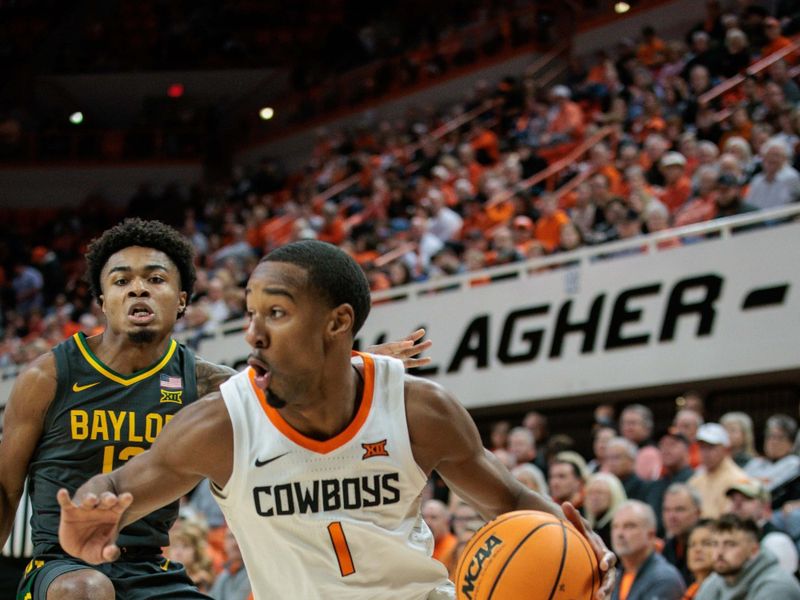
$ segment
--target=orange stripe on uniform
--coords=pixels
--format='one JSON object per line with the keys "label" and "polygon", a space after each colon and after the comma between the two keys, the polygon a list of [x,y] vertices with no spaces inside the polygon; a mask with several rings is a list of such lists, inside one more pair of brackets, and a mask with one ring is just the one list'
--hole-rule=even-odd
{"label": "orange stripe on uniform", "polygon": [[335,551],[341,574],[344,577],[355,573],[355,569],[352,558],[343,530],[341,522],[332,522],[328,527],[328,531]]}
{"label": "orange stripe on uniform", "polygon": [[329,440],[321,441],[310,438],[295,429],[285,421],[280,412],[267,404],[265,392],[255,384],[255,372],[252,368],[248,369],[249,379],[263,409],[270,421],[284,436],[305,449],[322,454],[327,454],[341,447],[353,439],[365,422],[370,412],[373,400],[374,384],[374,362],[368,354],[354,353],[362,357],[364,364],[364,387],[361,402],[357,413],[349,425],[341,432]]}

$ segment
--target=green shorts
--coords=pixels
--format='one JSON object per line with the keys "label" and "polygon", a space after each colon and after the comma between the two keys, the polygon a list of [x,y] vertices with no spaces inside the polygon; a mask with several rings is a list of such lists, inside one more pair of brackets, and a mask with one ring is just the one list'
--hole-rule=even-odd
{"label": "green shorts", "polygon": [[47,590],[56,578],[63,574],[82,569],[93,569],[107,576],[113,584],[116,594],[116,600],[150,600],[156,598],[167,598],[177,600],[210,600],[209,596],[201,593],[189,578],[182,564],[174,563],[163,557],[134,560],[126,560],[98,565],[90,565],[65,554],[52,554],[36,557],[29,563],[17,592],[16,600],[46,600]]}

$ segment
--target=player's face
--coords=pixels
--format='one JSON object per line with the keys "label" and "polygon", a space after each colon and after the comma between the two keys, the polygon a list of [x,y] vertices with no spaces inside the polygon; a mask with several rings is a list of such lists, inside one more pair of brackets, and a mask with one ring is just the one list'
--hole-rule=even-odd
{"label": "player's face", "polygon": [[119,335],[126,335],[133,344],[149,344],[170,333],[174,327],[178,314],[186,307],[187,295],[181,289],[180,275],[176,266],[166,254],[152,248],[133,246],[119,251],[111,256],[103,267],[100,278],[102,290],[101,302],[110,330]]}
{"label": "player's face", "polygon": [[273,407],[282,408],[295,399],[301,399],[306,391],[318,381],[327,343],[326,326],[329,322],[332,311],[308,286],[306,270],[292,264],[277,262],[265,262],[258,265],[251,276],[246,291],[246,302],[249,321],[245,337],[252,350],[248,363],[256,372],[255,383],[267,392],[267,400]]}

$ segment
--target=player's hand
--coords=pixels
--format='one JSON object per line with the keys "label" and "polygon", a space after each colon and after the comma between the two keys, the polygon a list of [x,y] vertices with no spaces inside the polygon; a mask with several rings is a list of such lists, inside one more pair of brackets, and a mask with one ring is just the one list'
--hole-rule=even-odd
{"label": "player's hand", "polygon": [[595,595],[595,600],[606,600],[610,598],[613,590],[616,578],[616,570],[615,566],[617,561],[616,555],[610,551],[598,534],[591,529],[580,514],[570,502],[565,502],[561,506],[566,517],[589,542],[597,557],[602,577],[601,584]]}
{"label": "player's hand", "polygon": [[414,368],[424,366],[430,363],[432,359],[429,357],[419,357],[420,354],[432,346],[432,341],[428,340],[417,343],[416,342],[424,337],[426,332],[424,328],[420,328],[399,341],[394,341],[368,347],[367,352],[375,354],[387,355],[402,360],[406,369]]}
{"label": "player's hand", "polygon": [[115,561],[121,553],[116,543],[122,516],[133,500],[131,493],[124,493],[118,496],[110,492],[103,492],[99,497],[95,494],[88,494],[78,503],[73,502],[67,490],[62,488],[57,492],[57,498],[61,508],[59,531],[59,541],[62,548],[71,555],[92,564]]}

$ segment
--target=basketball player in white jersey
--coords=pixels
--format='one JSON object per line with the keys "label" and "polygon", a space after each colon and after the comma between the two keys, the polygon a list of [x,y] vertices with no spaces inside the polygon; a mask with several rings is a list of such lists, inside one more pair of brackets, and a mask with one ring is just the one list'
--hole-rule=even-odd
{"label": "basketball player in white jersey", "polygon": [[[483,445],[468,412],[449,394],[435,383],[406,375],[399,360],[351,352],[353,340],[370,310],[369,286],[359,266],[340,249],[314,240],[285,245],[266,256],[251,275],[246,292],[249,323],[246,338],[252,349],[248,369],[230,379],[221,389],[179,412],[150,448],[114,472],[93,477],[70,498],[66,490],[58,492],[61,506],[60,543],[67,552],[92,564],[112,561],[120,554],[115,542],[119,529],[188,492],[203,478],[208,477],[240,546],[256,598],[421,600],[455,597],[444,568],[431,558],[432,536],[420,515],[420,494],[430,473],[436,469],[450,487],[488,519],[515,509],[537,509],[563,516],[561,508],[520,485]],[[587,532],[605,573],[599,598],[606,597],[613,583],[613,556],[594,533]],[[572,506],[564,504],[565,515],[583,531],[583,524]]]}

